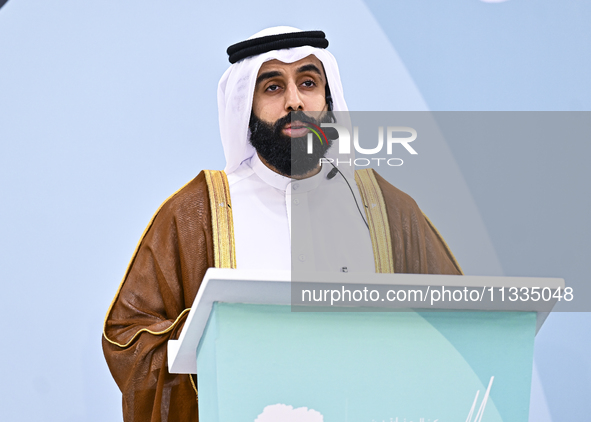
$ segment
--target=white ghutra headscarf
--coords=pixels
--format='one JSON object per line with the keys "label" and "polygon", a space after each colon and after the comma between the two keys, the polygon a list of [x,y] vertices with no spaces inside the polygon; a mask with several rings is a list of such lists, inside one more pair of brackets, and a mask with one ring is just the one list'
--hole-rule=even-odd
{"label": "white ghutra headscarf", "polygon": [[[226,162],[225,172],[229,175],[237,169],[243,161],[247,160],[255,154],[255,150],[249,141],[249,125],[256,79],[259,69],[264,62],[276,59],[285,63],[292,63],[311,55],[316,56],[323,64],[333,100],[333,110],[344,112],[348,111],[344,96],[339,72],[336,60],[332,54],[324,49],[307,46],[274,50],[255,56],[246,58],[231,65],[223,75],[218,86],[218,104],[220,131]],[[284,26],[265,29],[253,35],[249,39],[285,33],[300,32],[300,29]],[[337,154],[338,147],[336,141],[325,156],[342,160],[353,158],[351,154],[344,156]]]}

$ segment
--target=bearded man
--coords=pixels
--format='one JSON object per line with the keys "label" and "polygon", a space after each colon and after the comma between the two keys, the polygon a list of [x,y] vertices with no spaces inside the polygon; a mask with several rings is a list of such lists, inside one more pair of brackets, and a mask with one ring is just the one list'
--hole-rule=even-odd
{"label": "bearded man", "polygon": [[354,172],[352,168],[337,169],[334,165],[319,163],[341,158],[328,138],[314,144],[313,153],[308,155],[307,133],[325,122],[335,121],[332,112],[347,112],[336,60],[326,49],[328,43],[323,32],[279,27],[261,31],[249,39],[228,48],[231,66],[221,78],[218,91],[220,131],[227,164],[224,171],[204,171],[164,202],[144,232],[106,317],[103,335],[103,349],[111,372],[123,394],[124,421],[177,421],[198,420],[197,380],[193,376],[170,374],[167,369],[166,346],[168,340],[177,338],[207,269],[213,267],[246,269],[461,274],[461,270],[441,237],[411,198],[391,185],[372,170]]}

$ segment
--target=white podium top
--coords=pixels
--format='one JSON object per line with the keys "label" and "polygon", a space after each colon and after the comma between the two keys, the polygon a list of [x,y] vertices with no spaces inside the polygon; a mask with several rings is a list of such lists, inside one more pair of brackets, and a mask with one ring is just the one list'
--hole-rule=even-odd
{"label": "white podium top", "polygon": [[[168,365],[170,373],[197,373],[196,360],[197,349],[207,323],[214,302],[291,305],[292,271],[256,271],[210,268],[206,273],[190,312],[178,340],[169,340],[168,345]],[[564,289],[564,279],[550,278],[462,276],[419,274],[331,273],[311,273],[298,280],[307,283],[317,284],[326,287],[327,283],[342,286],[366,285],[390,287],[397,289],[427,287],[436,289],[441,287],[452,288],[464,287],[481,289],[484,297],[485,289],[506,287],[552,289]],[[537,332],[557,299],[537,302],[509,301],[507,296],[504,301],[481,301],[439,302],[432,306],[424,306],[430,309],[533,311],[538,311]],[[406,305],[401,301],[397,307],[406,307],[419,308],[416,303]],[[367,306],[367,302],[359,302],[359,306]],[[500,300],[500,293],[495,293]]]}

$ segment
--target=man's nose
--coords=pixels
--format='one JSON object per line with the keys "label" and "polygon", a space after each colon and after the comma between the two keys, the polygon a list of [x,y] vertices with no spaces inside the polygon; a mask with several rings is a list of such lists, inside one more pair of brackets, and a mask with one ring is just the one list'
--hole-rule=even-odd
{"label": "man's nose", "polygon": [[286,92],[285,103],[285,107],[287,111],[292,111],[303,110],[304,106],[300,93],[295,83],[290,83],[287,87]]}

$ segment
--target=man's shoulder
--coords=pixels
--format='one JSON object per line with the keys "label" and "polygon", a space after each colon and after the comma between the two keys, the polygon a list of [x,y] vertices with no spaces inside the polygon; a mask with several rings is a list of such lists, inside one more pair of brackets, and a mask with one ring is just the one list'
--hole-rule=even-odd
{"label": "man's shoulder", "polygon": [[395,258],[395,271],[403,273],[415,273],[448,274],[458,275],[462,274],[462,270],[442,236],[432,223],[421,210],[415,200],[407,194],[395,187],[374,171],[375,179],[382,193],[390,226],[392,245],[394,251],[401,251],[402,257]]}
{"label": "man's shoulder", "polygon": [[397,188],[381,176],[375,169],[373,172],[377,183],[381,191],[384,198],[384,201],[388,207],[395,207],[400,212],[422,213],[416,201],[408,194]]}
{"label": "man's shoulder", "polygon": [[187,212],[195,213],[196,212],[200,214],[205,208],[209,208],[209,200],[207,183],[204,171],[201,171],[198,175],[183,186],[167,198],[158,209],[157,213],[162,213],[178,215]]}

